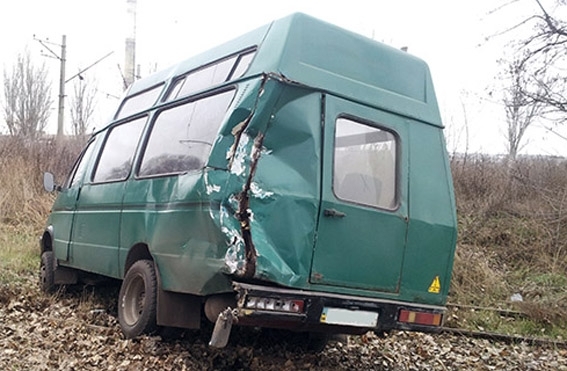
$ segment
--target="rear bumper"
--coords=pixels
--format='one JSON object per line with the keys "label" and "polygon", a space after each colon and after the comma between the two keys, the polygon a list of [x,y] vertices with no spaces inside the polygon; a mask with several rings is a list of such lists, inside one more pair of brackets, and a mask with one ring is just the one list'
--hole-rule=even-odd
{"label": "rear bumper", "polygon": [[[238,300],[236,314],[236,320],[239,325],[289,329],[303,331],[354,334],[360,334],[368,331],[383,332],[395,329],[412,331],[433,332],[440,331],[445,307],[437,306],[413,304],[399,301],[378,299],[321,292],[290,289],[241,283],[235,282],[234,287],[238,295]],[[281,310],[268,310],[251,307],[250,302],[254,298],[263,298],[268,302],[283,302],[287,300],[301,301],[305,304],[300,312],[292,313]],[[409,321],[405,315],[405,322],[400,321],[400,314],[402,310],[438,316],[439,320],[439,325],[425,325]]]}

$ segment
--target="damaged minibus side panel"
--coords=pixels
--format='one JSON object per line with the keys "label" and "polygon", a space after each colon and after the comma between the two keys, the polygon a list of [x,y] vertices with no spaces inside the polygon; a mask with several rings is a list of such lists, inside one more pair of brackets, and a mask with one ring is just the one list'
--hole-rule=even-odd
{"label": "damaged minibus side panel", "polygon": [[[279,83],[274,87],[283,90],[270,115],[263,139],[260,155],[250,184],[248,211],[252,238],[256,251],[256,265],[255,278],[292,287],[304,287],[308,281],[312,251],[314,245],[320,196],[321,128],[320,118],[321,94],[299,87]],[[248,130],[265,130],[252,124]]]}
{"label": "damaged minibus side panel", "polygon": [[[262,173],[262,163],[273,154],[271,148],[266,146],[266,135],[270,136],[267,143],[271,145],[271,134],[278,111],[284,86],[274,76],[266,75],[265,80],[258,97],[258,101],[250,117],[239,127],[234,130],[235,144],[232,155],[229,179],[224,194],[224,200],[220,211],[227,210],[230,217],[221,219],[221,228],[230,244],[225,257],[226,265],[230,272],[238,277],[249,278],[258,278],[258,272],[262,270],[261,266],[265,263],[265,257],[272,246],[261,234],[265,211],[261,204],[257,206],[257,199],[264,203],[274,199],[275,191],[258,181],[258,172]],[[276,177],[287,174],[286,168],[272,166],[270,176]],[[288,138],[282,137],[277,140],[287,146]]]}

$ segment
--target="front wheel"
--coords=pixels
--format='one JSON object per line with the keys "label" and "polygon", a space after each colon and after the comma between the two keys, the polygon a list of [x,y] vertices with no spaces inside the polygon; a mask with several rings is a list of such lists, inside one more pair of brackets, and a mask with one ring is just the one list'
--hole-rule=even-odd
{"label": "front wheel", "polygon": [[118,315],[120,326],[126,338],[134,338],[142,334],[152,334],[157,330],[156,319],[157,285],[156,273],[154,265],[151,260],[139,260],[131,266],[127,272],[121,287],[119,295],[118,308]]}
{"label": "front wheel", "polygon": [[40,287],[43,292],[50,294],[55,292],[57,288],[55,284],[55,259],[54,255],[52,251],[45,251],[41,254],[40,271]]}

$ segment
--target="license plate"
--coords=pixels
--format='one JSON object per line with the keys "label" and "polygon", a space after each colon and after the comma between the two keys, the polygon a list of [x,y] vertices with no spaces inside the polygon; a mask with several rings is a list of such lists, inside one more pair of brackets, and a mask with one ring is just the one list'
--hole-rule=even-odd
{"label": "license plate", "polygon": [[321,323],[339,325],[362,327],[376,327],[378,318],[378,313],[374,312],[351,310],[340,308],[334,308],[324,307],[320,320]]}

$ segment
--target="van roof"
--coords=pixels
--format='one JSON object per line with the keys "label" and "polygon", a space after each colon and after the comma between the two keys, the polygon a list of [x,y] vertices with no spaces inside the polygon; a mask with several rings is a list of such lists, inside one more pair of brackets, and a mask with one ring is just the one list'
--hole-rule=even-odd
{"label": "van roof", "polygon": [[243,78],[259,75],[263,73],[274,73],[306,86],[392,112],[436,126],[442,127],[439,111],[428,66],[424,61],[410,54],[306,15],[301,13],[295,13],[245,34],[231,41],[133,83],[128,92],[126,97],[130,96],[163,82],[167,85],[177,77],[211,62],[251,47],[257,46],[256,56]]}

